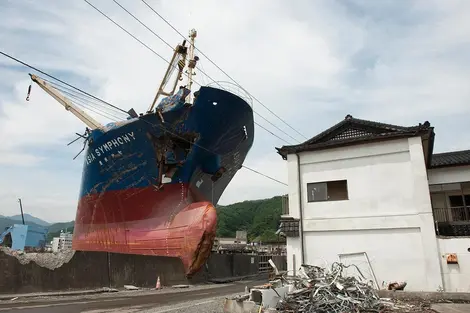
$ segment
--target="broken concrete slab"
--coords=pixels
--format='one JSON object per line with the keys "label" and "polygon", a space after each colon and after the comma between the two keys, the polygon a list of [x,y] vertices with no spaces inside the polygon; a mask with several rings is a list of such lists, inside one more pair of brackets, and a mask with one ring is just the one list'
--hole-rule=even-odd
{"label": "broken concrete slab", "polygon": [[[225,299],[223,312],[226,313],[259,313],[262,306],[258,305],[253,301],[239,301],[231,299]],[[262,312],[269,313],[273,313],[277,312],[275,308],[271,308],[265,309],[264,307]]]}
{"label": "broken concrete slab", "polygon": [[179,284],[181,285],[173,285],[172,288],[182,289],[183,288],[188,288],[191,286],[187,285]]}

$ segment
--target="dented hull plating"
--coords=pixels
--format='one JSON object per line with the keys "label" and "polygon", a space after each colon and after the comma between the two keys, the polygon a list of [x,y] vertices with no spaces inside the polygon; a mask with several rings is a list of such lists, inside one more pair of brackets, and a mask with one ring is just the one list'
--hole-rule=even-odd
{"label": "dented hull plating", "polygon": [[[76,216],[73,243],[75,250],[98,251],[178,257],[182,259],[187,275],[197,272],[209,256],[216,230],[216,213],[214,207],[235,174],[241,167],[252,145],[254,133],[253,112],[249,104],[234,94],[210,87],[201,87],[193,107],[185,107],[163,114],[164,124],[156,114],[147,114],[141,117],[109,125],[104,129],[92,130],[85,158],[79,202]],[[162,162],[163,146],[172,151],[172,158]]]}

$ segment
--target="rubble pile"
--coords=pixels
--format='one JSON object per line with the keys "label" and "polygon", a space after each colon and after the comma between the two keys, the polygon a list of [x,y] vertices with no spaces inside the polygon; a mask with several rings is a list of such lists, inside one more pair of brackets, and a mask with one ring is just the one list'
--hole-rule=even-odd
{"label": "rubble pile", "polygon": [[[308,265],[302,266],[299,275],[295,277],[283,277],[286,283],[293,285],[294,291],[288,293],[286,297],[278,302],[277,310],[287,312],[362,312],[370,312],[379,311],[385,308],[387,304],[394,305],[381,300],[373,286],[371,281],[367,281],[359,269],[354,265],[346,265],[339,263],[333,263],[329,272],[324,268]],[[345,268],[354,266],[361,280],[358,279],[354,276],[345,277],[343,274]]]}
{"label": "rubble pile", "polygon": [[269,283],[253,287],[250,291],[246,290],[244,294],[226,301],[225,312],[251,312],[253,305],[259,305],[259,312],[308,313],[321,313],[374,312],[392,312],[396,313],[407,312],[431,312],[429,306],[424,303],[413,304],[379,297],[377,283],[367,279],[356,265],[347,265],[336,262],[327,268],[309,265],[303,265],[295,276],[289,276],[278,271],[275,265],[271,264],[276,275]]}
{"label": "rubble pile", "polygon": [[57,268],[62,266],[64,263],[68,263],[72,258],[75,252],[76,251],[70,250],[61,251],[54,253],[26,253],[23,251],[19,251],[13,250],[7,247],[0,247],[0,252],[3,252],[8,255],[15,257],[23,265],[28,263],[33,262],[40,266],[53,270]]}

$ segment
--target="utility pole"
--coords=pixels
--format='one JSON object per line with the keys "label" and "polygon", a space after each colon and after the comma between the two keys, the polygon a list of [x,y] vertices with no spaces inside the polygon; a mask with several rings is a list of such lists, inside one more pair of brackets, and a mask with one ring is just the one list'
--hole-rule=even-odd
{"label": "utility pole", "polygon": [[22,205],[21,198],[18,198],[19,203],[21,212],[22,222],[24,226],[25,224],[23,210]]}

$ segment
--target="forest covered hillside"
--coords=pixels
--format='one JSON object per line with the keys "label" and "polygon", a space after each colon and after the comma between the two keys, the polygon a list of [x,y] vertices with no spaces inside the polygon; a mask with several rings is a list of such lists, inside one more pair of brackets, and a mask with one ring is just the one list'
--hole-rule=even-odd
{"label": "forest covered hillside", "polygon": [[277,236],[275,233],[279,226],[280,219],[282,208],[282,196],[277,196],[269,199],[253,200],[240,202],[225,206],[217,206],[218,222],[217,237],[235,237],[236,230],[246,230],[248,233],[248,239],[252,240],[258,237],[261,241],[276,240]]}

